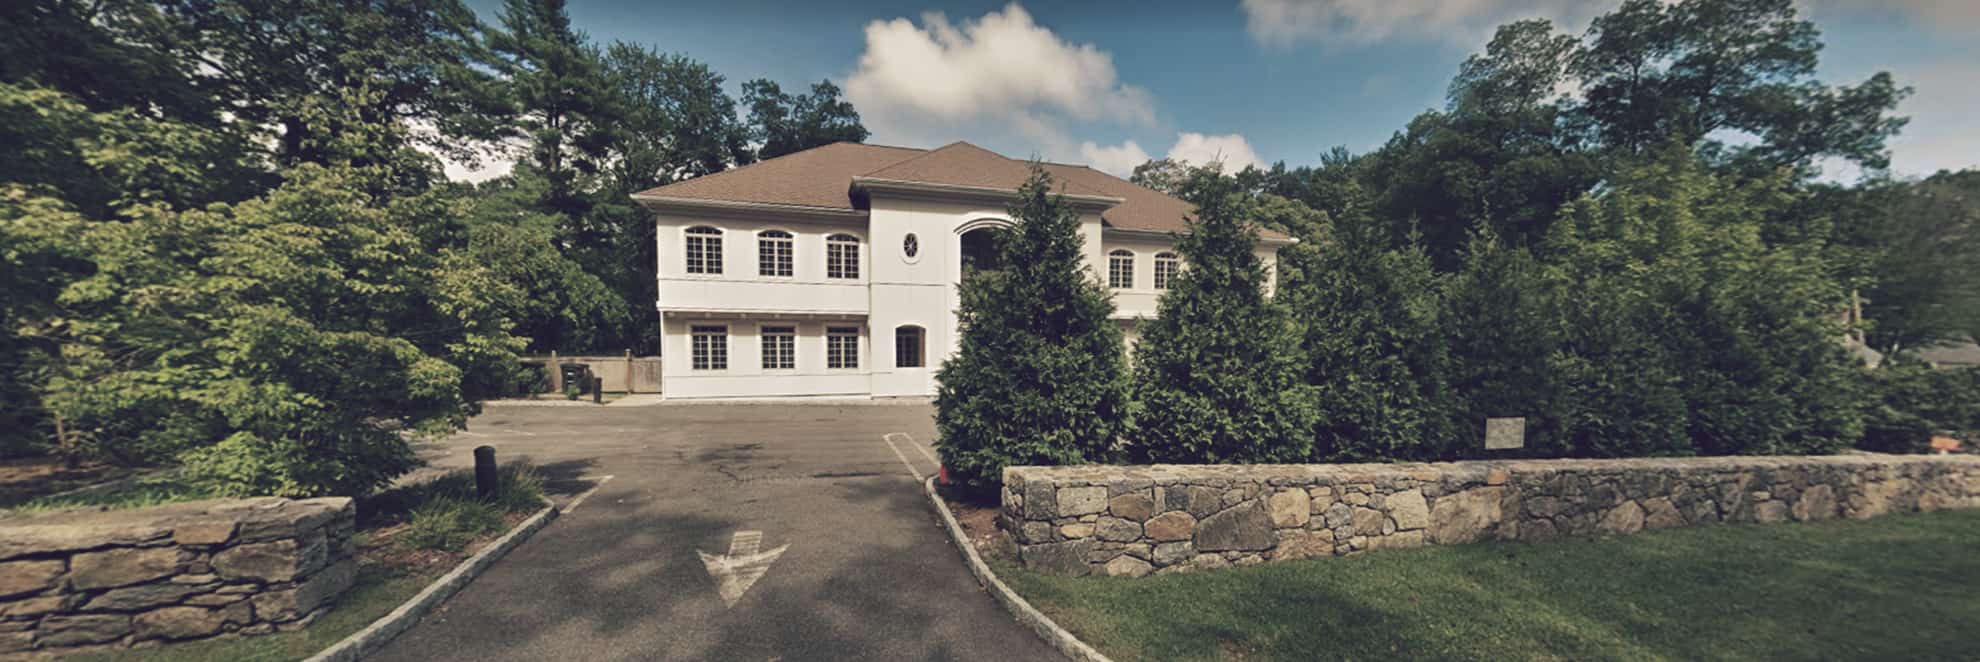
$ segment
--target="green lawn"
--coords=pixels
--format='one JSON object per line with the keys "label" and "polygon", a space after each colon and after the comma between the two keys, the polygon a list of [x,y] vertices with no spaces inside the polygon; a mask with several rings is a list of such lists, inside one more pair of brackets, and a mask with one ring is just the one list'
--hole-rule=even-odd
{"label": "green lawn", "polygon": [[1204,573],[1132,579],[1051,577],[1030,573],[1003,561],[993,561],[1004,580],[1058,622],[1116,659],[1817,659],[1980,659],[1980,510],[1784,525],[1726,525],[1542,544],[1500,543],[1380,552],[1354,557],[1290,562]]}

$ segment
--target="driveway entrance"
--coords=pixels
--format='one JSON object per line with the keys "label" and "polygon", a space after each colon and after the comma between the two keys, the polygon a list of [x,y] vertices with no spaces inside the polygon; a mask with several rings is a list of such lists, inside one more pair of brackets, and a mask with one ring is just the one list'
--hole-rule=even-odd
{"label": "driveway entrance", "polygon": [[563,503],[596,486],[582,501],[373,658],[377,660],[803,660],[1052,659],[1058,656],[995,604],[976,584],[938,527],[915,476],[932,473],[932,408],[926,405],[675,405],[644,407],[499,407],[471,420],[469,432],[427,449],[437,466],[466,466],[473,446],[494,445],[502,462],[526,458],[540,467]]}

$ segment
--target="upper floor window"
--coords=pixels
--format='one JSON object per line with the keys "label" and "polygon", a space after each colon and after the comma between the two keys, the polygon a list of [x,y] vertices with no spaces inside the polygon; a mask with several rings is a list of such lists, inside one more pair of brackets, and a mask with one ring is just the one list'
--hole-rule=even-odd
{"label": "upper floor window", "polygon": [[859,238],[844,234],[836,234],[827,237],[827,277],[835,279],[859,279]]}
{"label": "upper floor window", "polygon": [[835,327],[827,327],[827,369],[857,369],[859,365],[859,335],[860,331],[858,327]]}
{"label": "upper floor window", "polygon": [[722,249],[722,231],[712,227],[698,226],[686,229],[685,248],[686,272],[692,274],[723,274]]}
{"label": "upper floor window", "polygon": [[728,327],[724,325],[692,325],[691,330],[691,366],[693,370],[727,370]]}
{"label": "upper floor window", "polygon": [[1153,273],[1155,290],[1166,290],[1172,287],[1180,271],[1180,259],[1174,252],[1162,252],[1155,255]]}
{"label": "upper floor window", "polygon": [[908,325],[899,327],[895,330],[895,349],[896,367],[905,368],[913,368],[924,367],[924,329],[918,326]]}
{"label": "upper floor window", "polygon": [[795,368],[795,350],[796,328],[792,326],[760,326],[761,354],[761,367],[765,370],[787,370]]}
{"label": "upper floor window", "polygon": [[1108,272],[1108,283],[1111,288],[1120,289],[1127,289],[1133,286],[1134,254],[1126,249],[1117,249],[1109,253]]}
{"label": "upper floor window", "polygon": [[769,277],[791,277],[793,273],[793,238],[790,233],[779,230],[768,230],[758,233],[759,265],[759,275]]}

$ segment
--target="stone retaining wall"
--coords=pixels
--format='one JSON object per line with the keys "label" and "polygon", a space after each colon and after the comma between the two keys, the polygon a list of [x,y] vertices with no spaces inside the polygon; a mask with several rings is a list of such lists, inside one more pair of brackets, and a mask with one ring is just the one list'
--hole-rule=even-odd
{"label": "stone retaining wall", "polygon": [[0,660],[224,635],[262,633],[304,626],[353,583],[355,576],[355,509],[350,498],[294,500],[268,498],[247,500],[213,500],[131,510],[68,511],[0,516]]}
{"label": "stone retaining wall", "polygon": [[1492,540],[1542,540],[1556,537],[1616,534],[1713,522],[1770,522],[1869,517],[1894,512],[1980,506],[1980,456],[1849,455],[1810,457],[1750,457],[1489,461],[1427,464],[1011,467],[1005,470],[1000,526],[1010,533],[1025,567],[1063,574],[1132,576],[1252,564],[1271,560],[1354,554],[1369,550]]}

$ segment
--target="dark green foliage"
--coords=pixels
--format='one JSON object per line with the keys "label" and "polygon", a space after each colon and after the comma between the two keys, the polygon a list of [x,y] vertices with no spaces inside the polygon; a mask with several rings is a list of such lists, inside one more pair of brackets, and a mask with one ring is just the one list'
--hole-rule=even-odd
{"label": "dark green foliage", "polygon": [[1198,208],[1186,234],[1176,244],[1186,261],[1185,269],[1159,303],[1159,317],[1146,321],[1134,352],[1134,390],[1139,407],[1131,453],[1138,461],[1181,463],[1256,463],[1301,461],[1308,456],[1315,413],[1312,389],[1302,379],[1303,360],[1291,320],[1284,309],[1265,297],[1265,267],[1253,250],[1257,242],[1256,211],[1231,180],[1212,170],[1193,174],[1183,192]]}
{"label": "dark green foliage", "polygon": [[1129,401],[1120,325],[1109,317],[1115,309],[1091,272],[1083,267],[1079,213],[1050,192],[1052,179],[1036,166],[1009,212],[1017,226],[997,233],[998,269],[974,271],[962,284],[958,321],[962,336],[958,353],[941,366],[937,401],[938,450],[953,479],[974,490],[995,489],[1006,466],[1075,464],[1113,459],[1115,443],[1129,421]]}
{"label": "dark green foliage", "polygon": [[1553,363],[1560,344],[1561,287],[1527,249],[1505,246],[1486,229],[1474,234],[1463,256],[1463,267],[1447,279],[1443,311],[1451,361],[1446,375],[1455,417],[1450,430],[1454,443],[1443,454],[1446,458],[1482,456],[1484,420],[1496,417],[1527,417],[1528,454],[1545,457],[1570,454],[1553,441],[1560,439],[1546,410],[1556,399],[1560,378],[1555,369],[1568,367]]}
{"label": "dark green foliage", "polygon": [[1911,453],[1926,452],[1932,435],[1946,433],[1963,436],[1968,447],[1980,445],[1980,369],[1935,369],[1918,360],[1900,356],[1892,358],[1871,373],[1867,396],[1871,400],[1866,416],[1866,431],[1858,447],[1879,452]]}
{"label": "dark green foliage", "polygon": [[1291,260],[1304,277],[1288,280],[1282,296],[1286,306],[1296,312],[1299,343],[1304,362],[1299,369],[1303,381],[1312,386],[1318,413],[1309,433],[1312,457],[1323,462],[1437,457],[1452,439],[1446,430],[1444,375],[1448,360],[1440,325],[1440,285],[1428,258],[1420,249],[1391,249],[1385,231],[1355,202],[1336,213],[1331,242],[1317,247],[1317,254],[1307,260]]}
{"label": "dark green foliage", "polygon": [[836,142],[863,142],[869,135],[852,104],[840,98],[841,90],[827,79],[811,86],[811,94],[785,94],[775,82],[757,78],[744,84],[743,104],[749,108],[752,140],[761,142],[756,159],[763,160]]}

